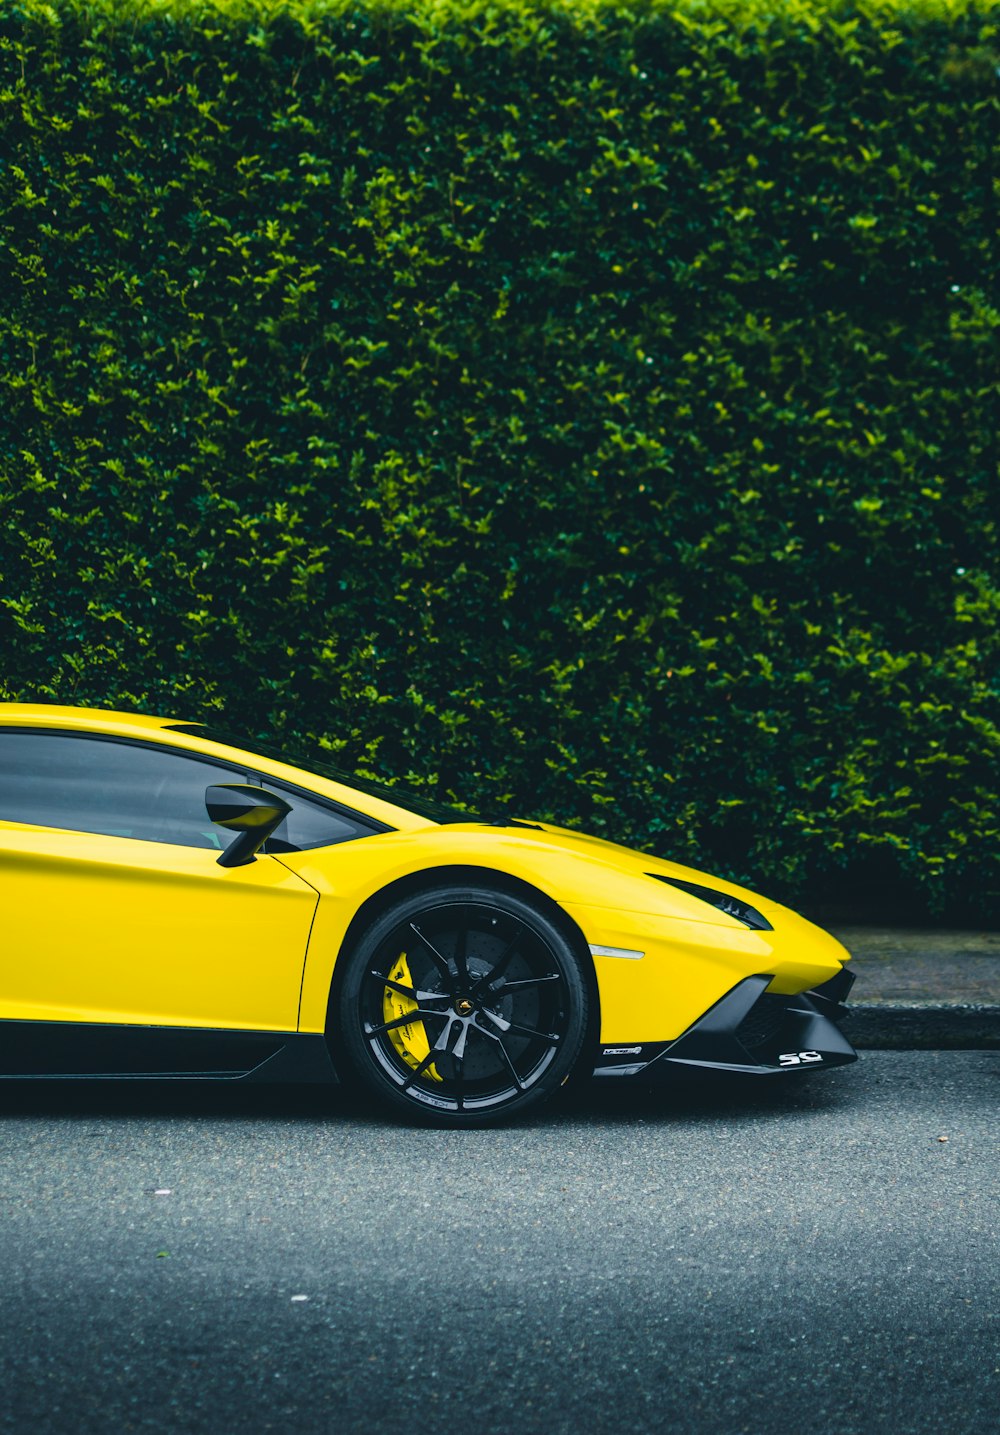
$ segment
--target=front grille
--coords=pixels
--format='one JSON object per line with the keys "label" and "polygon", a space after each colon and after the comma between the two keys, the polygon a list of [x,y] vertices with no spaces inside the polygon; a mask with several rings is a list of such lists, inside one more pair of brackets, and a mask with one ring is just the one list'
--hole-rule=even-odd
{"label": "front grille", "polygon": [[768,1043],[778,1032],[786,1019],[789,999],[786,995],[764,994],[757,1001],[737,1027],[735,1033],[737,1040],[746,1048],[750,1050]]}

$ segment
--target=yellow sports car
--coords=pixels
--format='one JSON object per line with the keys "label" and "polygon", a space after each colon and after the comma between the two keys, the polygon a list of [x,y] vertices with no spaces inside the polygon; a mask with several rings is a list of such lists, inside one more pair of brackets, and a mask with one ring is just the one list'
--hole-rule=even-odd
{"label": "yellow sports car", "polygon": [[479,1125],[521,1112],[555,1092],[578,1069],[603,1077],[649,1078],[681,1069],[720,1068],[756,1074],[792,1074],[845,1063],[856,1057],[835,1022],[852,980],[847,953],[833,938],[791,911],[727,881],[566,829],[500,815],[475,817],[201,725],[132,714],[44,705],[0,704],[0,882],[4,933],[0,988],[0,1076],[224,1078],[254,1081],[353,1081],[401,1111],[455,1126]]}

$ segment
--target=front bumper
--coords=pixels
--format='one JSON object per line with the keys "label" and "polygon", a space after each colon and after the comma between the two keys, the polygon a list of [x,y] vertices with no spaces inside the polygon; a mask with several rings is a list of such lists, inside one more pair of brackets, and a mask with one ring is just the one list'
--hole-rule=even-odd
{"label": "front bumper", "polygon": [[772,978],[765,974],[746,977],[673,1042],[665,1043],[619,1044],[601,1047],[594,1074],[598,1076],[631,1076],[666,1077],[673,1068],[684,1067],[747,1073],[751,1075],[776,1075],[848,1064],[858,1056],[837,1025],[855,975],[844,969],[833,978],[808,992],[790,996],[765,993]]}

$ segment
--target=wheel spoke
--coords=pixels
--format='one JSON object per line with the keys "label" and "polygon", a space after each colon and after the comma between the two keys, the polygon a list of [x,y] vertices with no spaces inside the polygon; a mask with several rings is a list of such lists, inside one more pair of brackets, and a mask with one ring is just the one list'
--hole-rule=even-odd
{"label": "wheel spoke", "polygon": [[465,1081],[464,1068],[465,1049],[468,1036],[469,1022],[462,1022],[459,1034],[450,1053],[454,1061],[456,1090],[455,1097],[458,1111],[464,1110],[464,1085]]}
{"label": "wheel spoke", "polygon": [[490,971],[477,981],[472,990],[473,997],[478,996],[502,977],[509,965],[524,934],[525,929],[522,923],[518,922],[514,935]]}
{"label": "wheel spoke", "polygon": [[500,1035],[488,1031],[484,1028],[477,1025],[476,1029],[485,1037],[494,1042],[499,1048],[516,1085],[519,1091],[524,1091],[528,1089],[519,1076],[513,1064]]}
{"label": "wheel spoke", "polygon": [[418,1002],[445,1000],[449,999],[447,993],[439,992],[424,991],[407,986],[372,969],[367,975],[372,979],[411,1000]]}
{"label": "wheel spoke", "polygon": [[402,1088],[404,1092],[408,1091],[410,1088],[440,1053],[433,1047],[420,1062]]}
{"label": "wheel spoke", "polygon": [[468,930],[464,925],[459,930],[456,941],[455,958],[457,973],[460,982],[467,985],[469,981],[469,973],[467,956]]}
{"label": "wheel spoke", "polygon": [[523,979],[511,982],[506,982],[496,995],[502,995],[517,989],[535,986],[545,983],[562,980],[558,973],[531,978]]}
{"label": "wheel spoke", "polygon": [[461,1021],[459,1028],[459,1033],[451,1050],[450,1054],[460,1061],[464,1061],[465,1052],[468,1034],[469,1023],[466,1021]]}
{"label": "wheel spoke", "polygon": [[519,1090],[523,1091],[527,1089],[517,1072],[514,1066],[501,1038],[497,1037],[496,1039],[508,1067],[515,1083]]}
{"label": "wheel spoke", "polygon": [[408,1090],[431,1063],[439,1056],[448,1052],[448,1040],[456,1019],[449,1017],[445,1025],[431,1048],[415,1069],[403,1088],[404,1092]]}
{"label": "wheel spoke", "polygon": [[562,1038],[556,1033],[538,1031],[512,1022],[507,1024],[510,1032],[539,1040],[549,1045],[558,1045]]}
{"label": "wheel spoke", "polygon": [[549,1045],[557,1045],[562,1038],[556,1033],[539,1031],[508,1020],[490,1009],[483,1009],[481,1014],[493,1023],[505,1034],[510,1032],[540,1040]]}
{"label": "wheel spoke", "polygon": [[443,1013],[426,1011],[418,1007],[412,1011],[376,1026],[365,1025],[365,1033],[368,1038],[376,1037],[401,1026],[408,1025],[415,1020],[421,1020],[426,1017],[440,1017]]}
{"label": "wheel spoke", "polygon": [[510,1027],[511,1023],[505,1018],[491,1009],[483,1008],[481,1014],[494,1024],[501,1031],[507,1031]]}
{"label": "wheel spoke", "polygon": [[450,967],[447,961],[430,941],[412,921],[409,925],[411,931],[415,934],[425,947],[441,974],[450,985],[452,982],[452,975]]}

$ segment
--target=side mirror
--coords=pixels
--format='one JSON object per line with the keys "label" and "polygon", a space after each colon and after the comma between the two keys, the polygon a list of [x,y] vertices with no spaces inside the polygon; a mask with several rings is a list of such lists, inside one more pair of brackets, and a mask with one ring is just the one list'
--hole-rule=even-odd
{"label": "side mirror", "polygon": [[233,867],[252,863],[259,849],[292,809],[290,805],[278,796],[259,787],[246,784],[211,785],[206,789],[205,798],[209,819],[214,824],[240,834],[218,858],[219,866]]}

